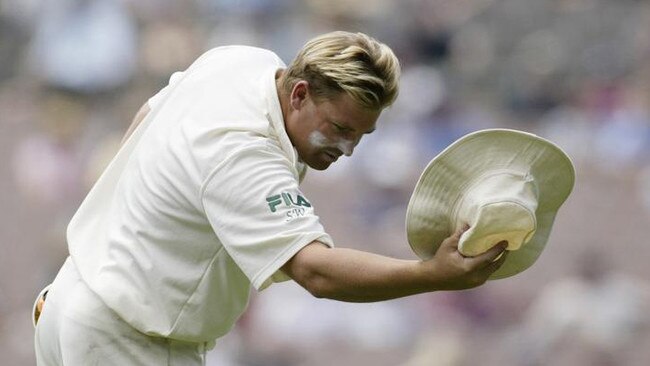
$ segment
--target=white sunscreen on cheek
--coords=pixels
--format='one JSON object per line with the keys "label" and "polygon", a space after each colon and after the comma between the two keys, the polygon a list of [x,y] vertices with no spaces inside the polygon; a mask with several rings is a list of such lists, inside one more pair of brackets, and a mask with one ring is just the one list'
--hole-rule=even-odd
{"label": "white sunscreen on cheek", "polygon": [[320,132],[320,131],[316,130],[312,132],[311,132],[308,138],[309,138],[309,142],[313,148],[321,148],[330,147],[335,144],[325,136]]}
{"label": "white sunscreen on cheek", "polygon": [[309,136],[309,142],[313,148],[336,148],[340,151],[347,156],[351,155],[355,145],[354,141],[349,140],[345,139],[341,139],[333,140],[328,138],[319,131],[315,130]]}

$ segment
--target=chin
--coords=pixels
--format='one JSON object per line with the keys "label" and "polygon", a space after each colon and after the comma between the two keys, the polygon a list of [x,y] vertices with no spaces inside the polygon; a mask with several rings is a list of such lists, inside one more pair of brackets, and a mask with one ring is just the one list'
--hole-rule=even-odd
{"label": "chin", "polygon": [[305,162],[310,168],[321,171],[325,170],[332,164],[329,162],[317,161],[315,162]]}

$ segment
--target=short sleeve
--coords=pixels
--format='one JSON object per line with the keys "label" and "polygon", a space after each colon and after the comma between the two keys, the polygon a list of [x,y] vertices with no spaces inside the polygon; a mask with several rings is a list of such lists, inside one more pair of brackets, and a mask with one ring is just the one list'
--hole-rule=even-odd
{"label": "short sleeve", "polygon": [[202,204],[207,217],[217,236],[228,253],[258,291],[274,282],[290,279],[278,269],[307,244],[317,241],[333,247],[332,239],[325,231],[311,203],[298,188],[298,179],[288,161],[279,150],[260,144],[257,146],[249,146],[232,154],[217,166],[206,179],[201,191]]}

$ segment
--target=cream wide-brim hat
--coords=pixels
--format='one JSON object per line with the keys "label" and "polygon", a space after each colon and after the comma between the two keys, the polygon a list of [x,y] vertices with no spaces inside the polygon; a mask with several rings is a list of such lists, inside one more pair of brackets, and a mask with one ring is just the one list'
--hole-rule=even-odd
{"label": "cream wide-brim hat", "polygon": [[558,146],[538,136],[520,131],[504,129],[491,129],[471,133],[453,143],[431,161],[420,176],[410,200],[406,216],[407,237],[410,245],[417,256],[425,260],[433,256],[443,240],[467,224],[471,227],[460,237],[458,250],[465,256],[474,256],[484,252],[503,240],[508,241],[508,256],[503,264],[489,279],[499,279],[512,276],[530,267],[537,259],[546,245],[557,211],[568,197],[573,188],[575,180],[575,169],[570,159]]}

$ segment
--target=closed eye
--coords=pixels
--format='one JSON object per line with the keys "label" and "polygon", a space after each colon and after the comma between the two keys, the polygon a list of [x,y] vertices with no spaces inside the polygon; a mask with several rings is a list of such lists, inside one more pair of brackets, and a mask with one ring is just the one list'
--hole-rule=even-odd
{"label": "closed eye", "polygon": [[346,132],[350,130],[351,129],[342,126],[336,123],[332,122],[332,124],[338,132]]}

